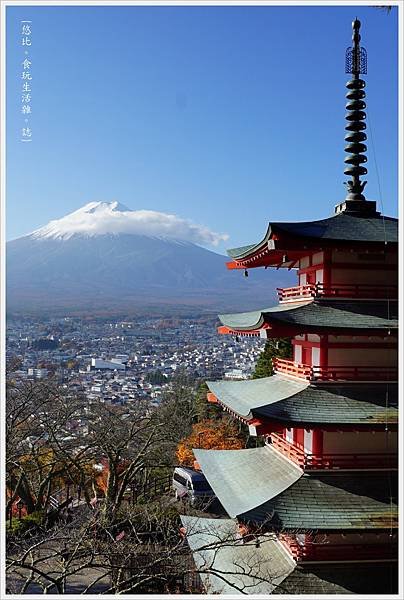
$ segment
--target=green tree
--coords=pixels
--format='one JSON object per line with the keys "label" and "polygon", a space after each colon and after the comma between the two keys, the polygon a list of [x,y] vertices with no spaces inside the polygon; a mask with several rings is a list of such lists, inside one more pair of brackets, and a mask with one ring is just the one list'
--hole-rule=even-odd
{"label": "green tree", "polygon": [[145,380],[152,384],[157,385],[162,385],[162,384],[167,382],[167,379],[162,372],[158,368],[158,370],[147,373],[145,377]]}
{"label": "green tree", "polygon": [[176,464],[175,453],[179,441],[183,438],[191,433],[192,425],[199,419],[195,405],[195,394],[196,382],[183,370],[179,370],[171,381],[169,388],[164,391],[161,398],[161,402],[152,415],[152,421],[159,424],[164,423],[164,429],[159,441],[156,441],[152,449],[153,459],[150,463],[159,464]]}
{"label": "green tree", "polygon": [[290,338],[272,338],[267,340],[265,347],[258,359],[256,365],[252,378],[253,379],[261,378],[271,376],[273,372],[272,358],[292,358],[292,346]]}
{"label": "green tree", "polygon": [[223,411],[219,404],[213,404],[207,401],[207,396],[209,389],[206,382],[202,382],[197,389],[195,395],[195,406],[196,418],[197,422],[207,419],[221,419]]}

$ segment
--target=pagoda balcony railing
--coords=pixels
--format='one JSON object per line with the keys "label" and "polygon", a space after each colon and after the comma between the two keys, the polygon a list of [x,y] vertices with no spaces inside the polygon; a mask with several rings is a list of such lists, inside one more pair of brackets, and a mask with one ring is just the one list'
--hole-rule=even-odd
{"label": "pagoda balcony railing", "polygon": [[318,383],[324,382],[359,381],[397,381],[398,375],[398,367],[376,366],[334,365],[328,366],[312,366],[299,363],[291,360],[276,358],[272,360],[275,373],[281,374]]}
{"label": "pagoda balcony railing", "polygon": [[277,434],[271,433],[271,446],[305,470],[336,470],[373,469],[398,469],[398,458],[397,454],[391,453],[358,453],[348,454],[344,453],[322,454],[315,454],[306,452],[302,447],[296,446]]}
{"label": "pagoda balcony railing", "polygon": [[343,284],[325,285],[322,283],[316,283],[284,288],[277,288],[278,296],[280,302],[296,301],[302,299],[317,298],[321,297],[326,298],[349,298],[372,299],[398,299],[398,288],[395,286],[389,286],[369,284]]}
{"label": "pagoda balcony railing", "polygon": [[397,560],[398,556],[398,547],[397,540],[393,539],[391,543],[385,543],[341,544],[323,543],[307,542],[301,545],[294,539],[290,536],[282,536],[280,540],[289,551],[297,562],[312,561],[318,561],[373,560]]}

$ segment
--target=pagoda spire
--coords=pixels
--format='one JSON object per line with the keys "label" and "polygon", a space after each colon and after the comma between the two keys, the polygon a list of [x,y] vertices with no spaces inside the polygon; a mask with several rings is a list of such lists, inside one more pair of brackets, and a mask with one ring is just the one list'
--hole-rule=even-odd
{"label": "pagoda spire", "polygon": [[359,75],[367,73],[367,54],[365,48],[360,46],[361,37],[359,31],[362,23],[356,18],[352,23],[352,45],[346,49],[345,62],[345,72],[352,74],[352,78],[346,83],[347,92],[346,97],[348,101],[346,105],[347,112],[345,116],[346,121],[345,150],[348,154],[344,160],[345,164],[344,174],[350,176],[350,180],[344,182],[347,188],[347,194],[344,202],[336,207],[336,212],[346,212],[360,214],[376,212],[376,203],[371,201],[366,201],[363,191],[367,181],[362,181],[360,176],[367,175],[367,170],[364,164],[368,161],[365,153],[367,149],[365,142],[367,138],[365,121],[366,117],[366,104],[364,100],[366,95],[364,90],[366,83]]}
{"label": "pagoda spire", "polygon": [[353,33],[352,38],[353,46],[346,49],[346,73],[350,73],[354,76],[346,84],[348,91],[345,97],[349,100],[346,105],[347,113],[345,117],[347,121],[345,140],[347,144],[344,149],[349,154],[345,159],[346,166],[344,174],[351,176],[351,180],[344,183],[348,186],[346,200],[365,200],[363,189],[367,182],[359,180],[361,176],[367,174],[367,169],[362,165],[368,161],[365,154],[367,147],[363,142],[368,138],[364,132],[366,128],[366,114],[364,110],[366,106],[364,89],[366,84],[359,74],[367,74],[367,59],[366,50],[360,47],[361,36],[359,32],[361,24],[356,17],[352,24]]}

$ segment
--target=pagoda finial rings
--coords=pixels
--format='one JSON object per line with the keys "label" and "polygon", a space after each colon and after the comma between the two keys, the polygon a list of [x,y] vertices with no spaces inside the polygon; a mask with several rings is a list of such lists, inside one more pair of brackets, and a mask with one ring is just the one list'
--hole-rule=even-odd
{"label": "pagoda finial rings", "polygon": [[346,84],[346,88],[352,90],[360,90],[366,87],[366,83],[363,79],[357,78],[359,79],[353,79],[349,80]]}
{"label": "pagoda finial rings", "polygon": [[366,124],[362,121],[351,121],[353,122],[349,122],[345,127],[345,130],[349,131],[353,131],[357,132],[362,131],[366,128]]}
{"label": "pagoda finial rings", "polygon": [[367,162],[367,158],[365,155],[359,154],[349,154],[344,160],[344,162],[348,164],[359,165]]}
{"label": "pagoda finial rings", "polygon": [[366,94],[364,90],[365,89],[350,89],[346,94],[346,98],[349,99],[361,99],[365,98]]}
{"label": "pagoda finial rings", "polygon": [[345,137],[345,141],[348,142],[360,142],[365,141],[367,138],[367,134],[361,131],[350,131],[346,133]]}
{"label": "pagoda finial rings", "polygon": [[345,175],[349,175],[354,177],[358,177],[358,176],[367,174],[367,172],[368,172],[366,168],[361,166],[351,166],[353,167],[348,167],[344,169],[344,173]]}
{"label": "pagoda finial rings", "polygon": [[367,72],[367,54],[365,49],[360,47],[359,43],[361,38],[359,31],[361,24],[357,18],[352,22],[353,34],[352,38],[353,46],[346,49],[345,58],[345,73],[352,73],[352,78],[346,82],[347,91],[346,96],[347,100],[345,117],[346,121],[345,129],[347,132],[345,136],[346,145],[345,150],[348,154],[344,160],[345,165],[344,174],[351,177],[351,181],[347,182],[347,195],[346,200],[353,201],[366,200],[362,193],[366,182],[360,182],[360,176],[367,174],[367,169],[362,165],[368,161],[364,153],[368,148],[362,142],[368,138],[363,132],[366,128],[366,103],[364,99],[366,95],[364,90],[366,83],[359,75]]}
{"label": "pagoda finial rings", "polygon": [[345,109],[350,110],[350,111],[355,110],[362,110],[366,108],[366,104],[363,100],[359,99],[353,99],[346,103]]}
{"label": "pagoda finial rings", "polygon": [[366,117],[366,113],[362,111],[353,110],[346,113],[345,118],[346,120],[351,121],[362,121],[367,118]]}
{"label": "pagoda finial rings", "polygon": [[353,142],[355,143],[349,143],[349,144],[345,146],[345,152],[348,152],[354,154],[360,154],[366,152],[367,148],[366,144],[361,143],[357,143]]}

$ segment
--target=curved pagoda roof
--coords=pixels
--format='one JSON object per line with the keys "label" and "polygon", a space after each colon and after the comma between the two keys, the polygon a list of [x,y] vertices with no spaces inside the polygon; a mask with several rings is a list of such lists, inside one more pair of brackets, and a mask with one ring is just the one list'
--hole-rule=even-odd
{"label": "curved pagoda roof", "polygon": [[[363,384],[359,386],[354,383],[314,385],[307,381],[299,381],[277,374],[269,377],[252,380],[207,382],[208,387],[220,403],[244,419],[262,418],[286,423],[301,423],[305,425],[332,424],[350,424],[371,426],[376,424],[383,425],[387,423],[394,424],[398,423],[398,384],[381,383]],[[389,403],[386,408],[386,394]]]}
{"label": "curved pagoda roof", "polygon": [[309,381],[298,381],[278,375],[259,379],[236,381],[207,381],[206,383],[209,389],[215,396],[218,401],[240,416],[248,418],[252,418],[252,411],[257,408],[270,404],[280,402],[291,397],[295,397],[310,385]]}
{"label": "curved pagoda roof", "polygon": [[[194,560],[206,592],[213,594],[300,594],[303,588],[311,596],[321,594],[377,594],[396,593],[397,566],[391,563],[309,563],[297,564],[286,549],[272,534],[260,535],[251,542],[243,543],[240,539],[236,522],[230,519],[205,518],[181,515],[181,519]],[[220,575],[226,573],[225,579]]]}
{"label": "curved pagoda roof", "polygon": [[[194,450],[195,457],[208,481],[222,505],[231,517],[236,517],[243,521],[260,523],[267,522],[279,529],[341,530],[384,529],[397,526],[397,506],[390,503],[390,488],[396,480],[389,472],[373,472],[370,478],[367,472],[314,474],[304,474],[302,470],[270,447],[247,450]],[[261,501],[264,495],[267,500]]]}
{"label": "curved pagoda roof", "polygon": [[[260,505],[267,500],[276,496],[298,480],[303,474],[303,470],[298,466],[284,458],[280,453],[269,447],[251,449],[237,450],[207,450],[197,449],[193,451],[196,459],[209,483],[228,514],[233,518]],[[268,473],[268,477],[263,477],[263,473]]]}
{"label": "curved pagoda roof", "polygon": [[296,222],[277,222],[269,224],[264,238],[257,243],[227,250],[228,255],[237,263],[244,266],[249,266],[245,263],[253,262],[250,266],[261,266],[256,261],[263,257],[263,251],[271,264],[270,257],[272,253],[276,265],[279,252],[302,249],[321,249],[334,246],[338,243],[352,247],[352,243],[359,246],[374,244],[398,244],[398,219],[375,214],[370,217],[356,216],[341,212],[328,218],[314,221]]}
{"label": "curved pagoda roof", "polygon": [[257,540],[245,544],[240,538],[237,523],[230,519],[212,519],[181,515],[181,521],[186,530],[187,541],[193,554],[194,561],[206,591],[211,594],[269,594],[296,568],[296,563],[282,544],[271,534],[265,534],[258,536]]}
{"label": "curved pagoda roof", "polygon": [[393,330],[398,328],[397,312],[398,308],[396,301],[362,301],[348,300],[344,301],[310,300],[311,301],[282,304],[271,307],[249,312],[219,315],[219,319],[226,330],[219,328],[219,333],[230,333],[257,332],[261,329],[274,329],[274,335],[282,335],[282,329],[287,328],[284,334],[289,335],[305,332],[329,332],[334,333],[353,330],[364,333],[368,330],[376,331]]}
{"label": "curved pagoda roof", "polygon": [[338,563],[329,563],[317,562],[297,565],[295,569],[288,577],[284,579],[281,585],[272,592],[274,594],[299,595],[304,589],[307,596],[314,597],[318,595],[353,594],[360,594],[372,597],[376,594],[398,594],[398,565],[390,562]]}
{"label": "curved pagoda roof", "polygon": [[[276,497],[239,516],[242,521],[265,522],[271,517],[271,525],[279,529],[352,530],[370,529],[389,530],[398,526],[398,509],[396,504],[391,504],[389,487],[390,483],[397,487],[396,477],[382,471],[372,473],[371,478],[367,472],[312,474],[305,474],[292,486]],[[392,495],[396,498],[396,491],[392,491]]]}

